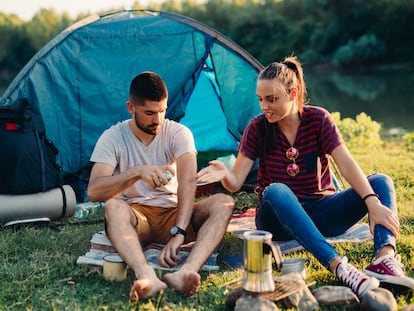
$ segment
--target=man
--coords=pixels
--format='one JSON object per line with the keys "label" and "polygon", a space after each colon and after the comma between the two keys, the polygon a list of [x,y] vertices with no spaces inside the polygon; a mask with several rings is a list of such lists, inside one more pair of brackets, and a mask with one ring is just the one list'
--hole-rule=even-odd
{"label": "man", "polygon": [[[167,108],[168,92],[164,82],[157,74],[150,72],[143,72],[132,80],[127,108],[132,117],[111,127],[99,138],[91,157],[93,164],[88,189],[88,195],[91,201],[105,201],[105,227],[108,237],[136,277],[129,294],[131,300],[135,301],[144,299],[165,289],[167,285],[188,296],[194,295],[198,291],[200,284],[200,277],[198,271],[213,252],[223,238],[234,207],[234,202],[230,195],[215,194],[194,204],[195,197],[197,165],[194,139],[189,129],[178,123],[164,118]],[[177,254],[181,245],[195,240],[191,252],[179,270],[165,275],[163,280],[159,279],[153,269],[147,262],[142,248],[152,242],[165,244],[158,259],[161,266],[168,267],[175,267],[180,259]]]}

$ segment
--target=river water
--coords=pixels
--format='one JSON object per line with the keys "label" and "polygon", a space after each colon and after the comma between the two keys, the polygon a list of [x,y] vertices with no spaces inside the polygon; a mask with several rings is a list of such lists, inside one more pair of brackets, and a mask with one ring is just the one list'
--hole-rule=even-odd
{"label": "river water", "polygon": [[308,92],[308,96],[312,104],[324,107],[332,112],[340,112],[342,118],[347,117],[355,118],[359,113],[364,112],[370,116],[375,121],[379,122],[384,130],[387,131],[399,129],[403,132],[408,131],[414,131],[414,73],[409,70],[386,70],[386,71],[359,73],[327,72],[305,72],[305,80],[307,84]]}

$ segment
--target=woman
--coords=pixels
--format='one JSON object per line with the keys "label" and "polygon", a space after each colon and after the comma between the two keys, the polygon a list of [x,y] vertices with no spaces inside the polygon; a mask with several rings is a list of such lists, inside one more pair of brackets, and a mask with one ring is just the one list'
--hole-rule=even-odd
{"label": "woman", "polygon": [[[379,281],[414,287],[414,281],[404,276],[399,256],[395,256],[396,244],[399,229],[394,184],[388,176],[381,174],[374,174],[367,178],[348,150],[331,115],[323,108],[305,104],[306,90],[302,67],[297,58],[292,56],[285,59],[282,63],[276,62],[270,64],[260,72],[257,82],[257,94],[262,113],[251,120],[245,130],[239,145],[239,153],[233,169],[229,171],[224,164],[217,160],[211,161],[209,166],[199,172],[196,179],[201,182],[211,182],[219,180],[228,191],[234,192],[240,190],[257,157],[259,161],[257,181],[259,201],[256,217],[256,228],[271,232],[275,240],[297,240],[340,280],[349,286],[360,298],[369,290],[379,287]],[[370,230],[373,235],[376,260],[362,272],[351,265],[326,241],[325,236],[335,236],[343,233],[363,218],[368,212]],[[329,155],[333,158],[343,176],[352,187],[343,191],[336,191],[328,159]]]}

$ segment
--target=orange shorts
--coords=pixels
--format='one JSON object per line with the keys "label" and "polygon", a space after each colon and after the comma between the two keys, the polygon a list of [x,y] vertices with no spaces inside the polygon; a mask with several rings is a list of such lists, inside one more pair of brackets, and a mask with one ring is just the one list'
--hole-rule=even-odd
{"label": "orange shorts", "polygon": [[[176,222],[177,212],[177,208],[167,208],[154,206],[142,205],[138,203],[132,203],[130,206],[136,217],[138,222],[135,229],[142,244],[145,246],[151,243],[156,243],[165,244],[170,240],[171,236],[169,232]],[[187,233],[184,243],[195,241],[197,235],[191,223],[186,229]]]}

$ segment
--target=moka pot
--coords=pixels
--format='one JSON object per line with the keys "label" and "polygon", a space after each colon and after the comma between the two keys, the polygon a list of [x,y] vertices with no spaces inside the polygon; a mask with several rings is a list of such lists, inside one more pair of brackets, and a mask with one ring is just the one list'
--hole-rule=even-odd
{"label": "moka pot", "polygon": [[254,230],[252,231],[248,231],[243,234],[244,242],[244,270],[242,282],[242,287],[244,290],[257,293],[270,292],[274,291],[275,285],[272,274],[272,256],[275,260],[276,267],[280,269],[282,262],[282,255],[279,246],[272,244],[272,234],[269,232],[261,230]]}

